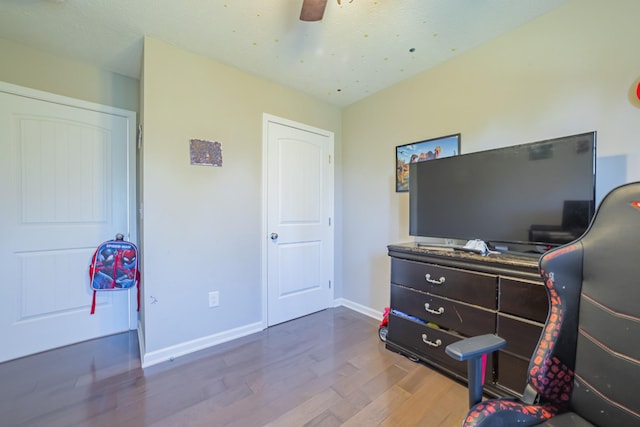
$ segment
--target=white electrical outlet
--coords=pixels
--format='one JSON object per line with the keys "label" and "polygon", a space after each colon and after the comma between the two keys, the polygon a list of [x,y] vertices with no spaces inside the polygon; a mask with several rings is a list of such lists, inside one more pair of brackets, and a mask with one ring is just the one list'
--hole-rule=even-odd
{"label": "white electrical outlet", "polygon": [[212,291],[208,293],[209,299],[209,307],[215,307],[219,306],[219,291]]}

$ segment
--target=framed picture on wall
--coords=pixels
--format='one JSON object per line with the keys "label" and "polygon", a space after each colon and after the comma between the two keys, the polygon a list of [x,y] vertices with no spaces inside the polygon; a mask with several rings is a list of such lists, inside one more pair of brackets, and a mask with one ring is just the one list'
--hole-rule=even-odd
{"label": "framed picture on wall", "polygon": [[190,161],[191,165],[202,165],[222,167],[222,151],[221,142],[198,139],[190,139]]}
{"label": "framed picture on wall", "polygon": [[461,137],[461,133],[415,142],[409,144],[401,145],[396,147],[396,192],[409,192],[409,165],[413,163],[458,155],[460,153]]}

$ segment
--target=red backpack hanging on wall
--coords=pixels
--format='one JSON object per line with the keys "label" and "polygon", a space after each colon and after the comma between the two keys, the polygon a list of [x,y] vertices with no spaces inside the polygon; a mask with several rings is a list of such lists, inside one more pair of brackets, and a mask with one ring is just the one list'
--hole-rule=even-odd
{"label": "red backpack hanging on wall", "polygon": [[138,250],[135,244],[125,241],[123,234],[117,234],[115,240],[111,240],[101,243],[94,253],[89,269],[90,286],[93,291],[93,299],[91,309],[91,314],[95,314],[96,298],[96,291],[108,291],[127,290],[137,285],[137,294],[138,312],[140,301],[140,291],[139,287],[140,273],[138,267]]}

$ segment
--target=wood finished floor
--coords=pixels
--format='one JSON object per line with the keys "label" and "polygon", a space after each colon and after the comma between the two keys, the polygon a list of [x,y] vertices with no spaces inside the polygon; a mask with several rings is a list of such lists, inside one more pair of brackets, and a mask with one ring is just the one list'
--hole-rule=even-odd
{"label": "wood finished floor", "polygon": [[116,335],[71,346],[0,364],[0,426],[22,426],[142,426],[165,427],[188,426],[233,426],[242,427],[265,426],[429,426],[459,426],[466,412],[467,392],[465,387],[424,366],[385,349],[377,337],[377,321],[340,306],[270,328],[265,331],[142,370],[140,366],[137,338],[135,332]]}

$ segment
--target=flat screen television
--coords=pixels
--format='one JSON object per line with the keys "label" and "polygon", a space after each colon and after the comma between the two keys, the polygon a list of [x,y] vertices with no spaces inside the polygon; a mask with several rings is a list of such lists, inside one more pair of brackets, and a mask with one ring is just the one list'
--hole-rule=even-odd
{"label": "flat screen television", "polygon": [[587,229],[595,210],[595,183],[596,131],[570,136],[449,157],[412,164],[409,172],[410,235],[455,240],[482,240],[491,246],[508,250],[510,245],[520,245],[552,247],[575,240]]}

